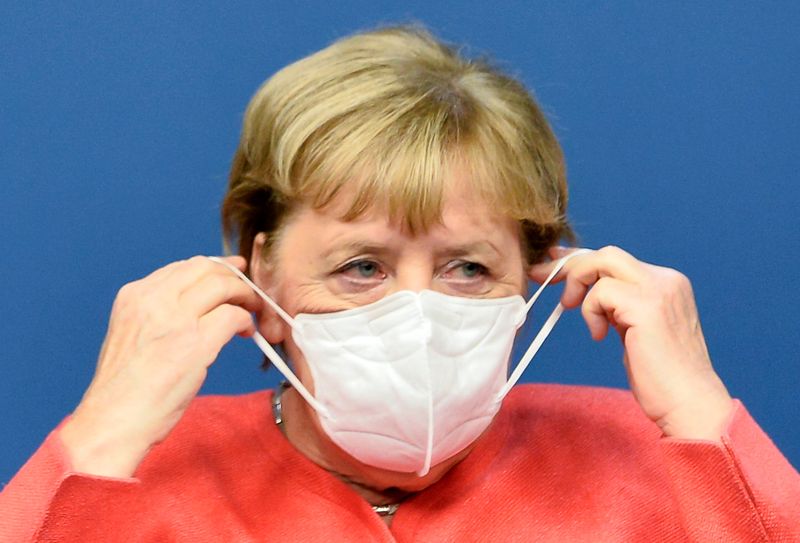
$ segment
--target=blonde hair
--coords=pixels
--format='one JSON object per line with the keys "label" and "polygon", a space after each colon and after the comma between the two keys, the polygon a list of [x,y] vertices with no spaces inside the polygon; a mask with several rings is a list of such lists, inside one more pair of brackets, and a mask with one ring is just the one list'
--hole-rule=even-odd
{"label": "blonde hair", "polygon": [[249,260],[254,237],[261,232],[274,239],[291,210],[301,203],[320,208],[330,203],[344,185],[355,184],[355,196],[344,220],[352,220],[377,202],[386,205],[389,217],[402,220],[411,232],[423,231],[440,218],[443,194],[452,171],[459,167],[476,191],[498,209],[521,224],[527,259],[532,263],[541,260],[546,250],[564,237],[572,241],[573,233],[566,219],[567,187],[562,151],[542,112],[522,84],[484,61],[466,58],[419,27],[394,27],[358,34],[339,40],[328,47],[279,71],[259,88],[246,110],[241,140],[234,157],[222,210],[226,249],[238,239],[239,253]]}

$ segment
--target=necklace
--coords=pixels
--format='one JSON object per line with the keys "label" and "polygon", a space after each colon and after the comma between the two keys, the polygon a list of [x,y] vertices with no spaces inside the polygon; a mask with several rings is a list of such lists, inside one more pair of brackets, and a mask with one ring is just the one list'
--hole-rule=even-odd
{"label": "necklace", "polygon": [[[286,381],[282,381],[275,390],[272,401],[272,413],[275,423],[281,432],[285,434],[284,421],[282,411],[282,403],[281,398],[284,391],[292,386]],[[389,517],[394,515],[400,506],[400,502],[380,505],[371,505],[374,512],[381,517]]]}

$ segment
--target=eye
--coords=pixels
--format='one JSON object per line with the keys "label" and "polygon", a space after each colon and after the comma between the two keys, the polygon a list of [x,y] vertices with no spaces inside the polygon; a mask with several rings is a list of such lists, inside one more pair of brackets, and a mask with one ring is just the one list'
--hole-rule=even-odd
{"label": "eye", "polygon": [[461,260],[456,260],[448,263],[439,276],[446,286],[450,290],[457,295],[466,296],[477,296],[485,294],[491,287],[492,283],[490,270],[485,266],[477,262]]}
{"label": "eye", "polygon": [[383,280],[387,275],[379,263],[371,260],[363,259],[358,259],[350,262],[338,269],[336,273],[350,281],[361,283],[369,283]]}
{"label": "eye", "polygon": [[371,261],[363,260],[361,261],[357,261],[349,264],[342,270],[346,272],[350,271],[359,277],[367,279],[375,277],[379,271],[379,267],[377,263]]}
{"label": "eye", "polygon": [[448,264],[441,276],[456,281],[466,282],[479,280],[489,275],[489,270],[483,265],[479,263],[470,261],[455,261]]}
{"label": "eye", "polygon": [[484,275],[487,271],[485,267],[480,264],[473,262],[465,262],[460,266],[461,272],[464,277],[471,278],[481,275]]}

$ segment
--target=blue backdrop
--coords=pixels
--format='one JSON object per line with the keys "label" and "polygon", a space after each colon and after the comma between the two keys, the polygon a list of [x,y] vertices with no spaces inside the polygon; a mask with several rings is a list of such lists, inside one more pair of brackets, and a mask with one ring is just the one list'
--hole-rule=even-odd
{"label": "blue backdrop", "polygon": [[[79,3],[80,7],[6,1],[0,20],[0,210],[2,300],[0,322],[0,484],[7,481],[60,419],[76,405],[91,377],[112,301],[118,287],[174,259],[220,252],[219,205],[245,105],[260,82],[277,69],[352,31],[388,22],[421,21],[448,40],[469,43],[475,52],[489,52],[532,87],[548,113],[566,150],[571,184],[571,216],[587,247],[618,244],[643,259],[676,267],[693,279],[706,335],[718,372],[796,466],[800,465],[798,334],[800,240],[798,219],[800,15],[797,3],[672,5],[647,2],[584,3],[484,2],[319,2],[290,6],[286,2],[226,2],[210,8],[187,2]],[[576,312],[565,317],[524,377],[528,380],[625,386],[617,340],[594,344]],[[273,385],[276,374],[260,372],[257,348],[241,339],[224,350],[203,391],[237,393]]]}

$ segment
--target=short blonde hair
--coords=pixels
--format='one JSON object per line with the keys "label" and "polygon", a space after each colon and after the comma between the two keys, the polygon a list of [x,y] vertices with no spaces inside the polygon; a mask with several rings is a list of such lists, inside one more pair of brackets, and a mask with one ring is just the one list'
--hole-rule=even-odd
{"label": "short blonde hair", "polygon": [[222,210],[226,249],[238,239],[239,253],[249,260],[254,237],[262,231],[272,241],[291,210],[301,203],[321,208],[330,202],[345,184],[356,183],[355,197],[344,219],[354,219],[376,202],[385,204],[390,218],[402,220],[412,232],[423,231],[440,218],[443,194],[452,169],[465,170],[473,188],[503,213],[521,223],[526,258],[532,263],[542,259],[546,250],[563,238],[572,240],[573,233],[566,219],[567,185],[562,151],[541,110],[522,84],[483,60],[468,59],[420,27],[392,27],[350,36],[280,70],[259,88],[246,110],[240,144],[234,157]]}

